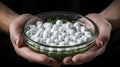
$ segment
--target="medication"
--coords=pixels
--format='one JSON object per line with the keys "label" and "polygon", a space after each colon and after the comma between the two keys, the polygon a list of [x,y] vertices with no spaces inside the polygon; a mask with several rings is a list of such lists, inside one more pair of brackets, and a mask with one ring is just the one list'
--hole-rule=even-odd
{"label": "medication", "polygon": [[[44,23],[41,21],[37,21],[35,25],[30,25],[30,29],[27,31],[26,32],[26,33],[32,40],[41,44],[52,46],[59,46],[57,47],[64,46],[73,46],[79,44],[81,44],[88,41],[91,37],[92,39],[92,33],[86,28],[88,27],[86,27],[79,22],[76,21],[75,23],[69,22],[63,23],[63,21],[59,19],[57,20],[56,21],[54,25],[52,22],[48,22]],[[54,49],[56,48],[51,48],[51,47],[47,49],[46,47],[42,46],[39,47],[39,48],[44,50],[55,51],[55,50],[58,51],[66,50],[70,50],[73,48],[68,48],[64,49],[58,48]]]}

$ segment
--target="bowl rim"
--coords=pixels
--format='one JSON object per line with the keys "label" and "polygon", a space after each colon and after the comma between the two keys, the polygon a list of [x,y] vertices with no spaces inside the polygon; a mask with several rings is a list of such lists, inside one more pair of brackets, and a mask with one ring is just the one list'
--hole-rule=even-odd
{"label": "bowl rim", "polygon": [[[29,40],[34,43],[38,45],[45,46],[45,47],[58,48],[67,48],[80,46],[83,47],[81,46],[86,47],[88,46],[95,41],[99,33],[99,30],[97,24],[89,18],[82,15],[74,12],[62,11],[49,11],[51,12],[46,12],[40,13],[34,16],[32,16],[24,22],[23,26],[22,27],[22,31],[23,39]],[[70,14],[71,14],[71,13],[79,16],[84,18],[88,20],[93,24],[95,31],[95,32],[92,39],[88,42],[87,42],[80,44],[67,46],[54,46],[46,45],[36,42],[29,38],[26,34],[25,27],[29,20],[35,17],[36,16],[40,15],[43,14],[41,15],[48,14],[50,13],[59,13],[64,14],[62,13]]]}

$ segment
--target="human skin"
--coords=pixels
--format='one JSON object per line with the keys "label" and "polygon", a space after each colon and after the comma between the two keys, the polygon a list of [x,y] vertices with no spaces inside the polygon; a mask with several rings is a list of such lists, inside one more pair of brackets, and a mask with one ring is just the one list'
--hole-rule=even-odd
{"label": "human skin", "polygon": [[21,29],[22,25],[28,18],[32,16],[33,15],[28,14],[24,14],[20,15],[16,13],[12,10],[6,6],[2,3],[0,1],[0,31],[2,31],[8,34],[10,34],[11,40],[12,43],[15,50],[18,55],[28,60],[28,61],[40,64],[43,64],[51,66],[59,67],[59,65],[56,60],[55,60],[52,58],[45,56],[46,55],[36,53],[31,50],[27,47],[25,45],[23,42],[23,39],[21,33]]}
{"label": "human skin", "polygon": [[[96,22],[99,28],[99,34],[96,40],[95,45],[95,46],[88,51],[82,54],[78,54],[73,57],[65,57],[63,61],[63,64],[81,64],[89,61],[100,55],[105,51],[105,47],[106,47],[108,41],[109,41],[111,30],[116,29],[119,27],[120,27],[120,12],[119,14],[120,6],[120,0],[116,0],[112,2],[111,5],[110,5],[100,13],[99,14],[95,13],[88,14],[87,17],[91,19],[95,22]],[[11,40],[12,43],[17,54],[22,57],[30,61],[30,62],[34,62],[36,63],[50,65],[58,67],[59,65],[59,64],[55,59],[51,58],[48,57],[42,54],[38,54],[32,51],[28,48],[25,45],[23,41],[23,39],[21,33],[21,27],[25,20],[26,20],[31,16],[33,15],[28,14],[24,14],[20,15],[16,13],[12,10],[5,6],[4,4],[0,3],[0,29],[5,32],[9,34],[10,34]]]}
{"label": "human skin", "polygon": [[[89,51],[82,54],[75,55],[74,57],[67,57],[63,60],[64,64],[80,64],[90,61],[96,57],[102,54],[105,50],[107,44],[109,40],[111,31],[112,30],[116,29],[120,27],[120,12],[119,14],[120,6],[120,0],[114,0],[109,6],[98,14],[94,13],[88,14],[87,17],[94,21],[98,26],[99,28],[99,34],[96,40],[95,46],[89,50]],[[98,47],[100,48],[97,48]]]}

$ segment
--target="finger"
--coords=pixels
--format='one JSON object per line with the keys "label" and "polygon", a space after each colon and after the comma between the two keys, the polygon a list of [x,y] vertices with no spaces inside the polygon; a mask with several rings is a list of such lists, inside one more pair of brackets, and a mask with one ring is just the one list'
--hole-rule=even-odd
{"label": "finger", "polygon": [[19,48],[16,46],[15,45],[15,49],[18,54],[22,57],[28,60],[28,61],[35,62],[40,64],[44,64],[48,63],[49,59],[46,55],[42,54],[39,54],[34,52],[28,48],[26,47]]}
{"label": "finger", "polygon": [[22,15],[17,19],[10,25],[10,32],[11,36],[10,34],[11,38],[13,44],[14,42],[16,46],[17,45],[19,47],[21,47],[23,42],[23,39],[21,35],[21,28],[19,28],[23,26],[21,25],[32,15],[27,14],[23,14],[25,15]]}
{"label": "finger", "polygon": [[[104,46],[105,45],[106,45],[108,41],[110,36],[110,32],[112,28],[111,24],[104,18],[101,16],[97,14],[90,14],[86,16],[91,19],[96,23],[99,28],[99,33],[98,38],[99,40],[97,41],[101,42],[102,41]],[[101,20],[102,20],[102,21],[101,22]],[[103,21],[105,22],[102,22]],[[102,46],[102,45],[101,44],[101,46]]]}
{"label": "finger", "polygon": [[73,64],[72,57],[66,57],[63,59],[63,63],[67,65],[68,64]]}
{"label": "finger", "polygon": [[103,48],[105,47],[101,47],[99,50],[99,48],[95,46],[93,47],[89,50],[86,52],[82,54],[75,55],[72,60],[75,64],[82,64],[86,62],[88,62],[95,58],[95,57],[99,55],[103,52],[104,52]]}
{"label": "finger", "polygon": [[[74,63],[72,57],[65,57],[63,61],[64,64],[72,64],[73,66]],[[95,44],[97,43],[94,43],[94,46],[86,52],[83,54],[86,54],[90,52],[94,52],[98,50],[99,49]],[[100,42],[100,44],[101,44],[101,43]],[[74,55],[74,57],[75,57],[75,56]],[[76,64],[76,61],[75,62]]]}
{"label": "finger", "polygon": [[51,58],[50,57],[48,62],[47,65],[55,67],[60,67],[60,63],[55,60],[56,59]]}
{"label": "finger", "polygon": [[95,46],[99,48],[101,48],[103,45],[103,43],[99,37],[97,37],[95,41]]}

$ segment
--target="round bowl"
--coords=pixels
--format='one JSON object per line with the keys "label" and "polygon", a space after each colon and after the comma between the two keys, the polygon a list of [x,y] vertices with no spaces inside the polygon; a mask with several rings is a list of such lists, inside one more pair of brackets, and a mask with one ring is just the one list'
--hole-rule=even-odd
{"label": "round bowl", "polygon": [[[53,12],[47,12],[41,13],[37,15],[33,16],[35,17],[30,17],[28,20],[27,19],[23,25],[22,32],[22,33],[24,40],[24,41],[29,48],[34,51],[38,53],[44,54],[48,56],[49,57],[55,58],[57,60],[62,60],[64,57],[69,56],[73,56],[77,54],[83,53],[87,51],[92,47],[93,47],[96,39],[98,35],[98,28],[95,22],[94,22],[90,19],[77,13],[71,12],[55,11],[51,11]],[[87,27],[85,28],[89,29],[87,30],[91,32],[92,37],[90,38],[85,42],[80,44],[65,46],[56,46],[46,45],[42,43],[37,42],[31,39],[30,36],[29,36],[25,33],[30,29],[30,25],[35,25],[37,21],[42,21],[43,23],[47,22],[51,22],[52,23],[55,24],[55,22],[53,21],[54,20],[57,18],[58,19],[63,19],[63,21],[72,21],[70,22],[74,23],[74,21],[78,21],[83,25]],[[55,50],[51,51],[48,49],[52,49],[52,48]],[[60,49],[58,52],[57,49]],[[52,19],[52,21],[54,22],[52,22],[51,21]],[[42,49],[43,48],[45,49]]]}

